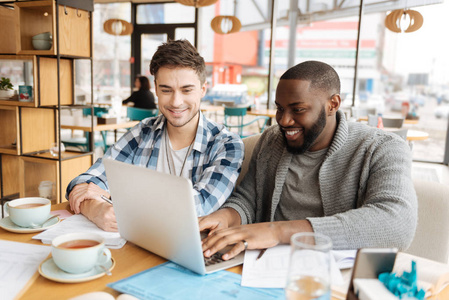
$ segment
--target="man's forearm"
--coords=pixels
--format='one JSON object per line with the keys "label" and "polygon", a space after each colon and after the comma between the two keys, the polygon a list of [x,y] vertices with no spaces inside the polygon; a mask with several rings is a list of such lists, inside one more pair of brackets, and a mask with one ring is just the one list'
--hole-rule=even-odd
{"label": "man's forearm", "polygon": [[94,200],[85,200],[80,204],[80,208],[81,214],[82,214],[90,220],[94,222],[94,220],[99,211],[99,207],[102,203],[102,201]]}
{"label": "man's forearm", "polygon": [[279,237],[280,243],[284,244],[288,244],[290,243],[290,239],[293,234],[300,232],[313,232],[313,228],[308,220],[296,220],[294,221],[285,221],[273,222],[273,223],[276,227],[277,233]]}
{"label": "man's forearm", "polygon": [[231,208],[222,208],[224,209],[220,209],[219,211],[224,214],[228,223],[228,227],[233,227],[241,225],[241,219],[239,214],[235,209]]}

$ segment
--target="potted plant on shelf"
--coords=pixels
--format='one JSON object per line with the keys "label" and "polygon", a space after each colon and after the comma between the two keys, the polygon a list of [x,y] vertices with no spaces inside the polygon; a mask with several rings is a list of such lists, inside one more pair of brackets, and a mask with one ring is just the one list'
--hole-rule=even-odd
{"label": "potted plant on shelf", "polygon": [[9,99],[13,96],[14,96],[13,84],[11,83],[9,78],[2,77],[0,81],[0,99]]}

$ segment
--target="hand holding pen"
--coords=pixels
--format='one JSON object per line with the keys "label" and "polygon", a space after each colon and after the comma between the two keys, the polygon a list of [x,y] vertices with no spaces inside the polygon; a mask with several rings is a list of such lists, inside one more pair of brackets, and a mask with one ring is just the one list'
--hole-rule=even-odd
{"label": "hand holding pen", "polygon": [[259,253],[259,254],[256,259],[256,261],[260,259],[266,251],[268,249],[266,248],[264,249],[262,249]]}
{"label": "hand holding pen", "polygon": [[112,205],[113,205],[112,200],[108,198],[104,195],[99,196],[101,197],[101,199],[107,202]]}

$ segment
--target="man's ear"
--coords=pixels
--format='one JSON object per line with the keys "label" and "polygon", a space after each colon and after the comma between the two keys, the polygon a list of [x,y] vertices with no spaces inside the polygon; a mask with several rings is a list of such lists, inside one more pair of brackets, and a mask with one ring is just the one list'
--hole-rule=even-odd
{"label": "man's ear", "polygon": [[201,88],[201,98],[202,98],[206,95],[207,89],[207,81],[205,81]]}
{"label": "man's ear", "polygon": [[335,115],[338,110],[341,104],[341,98],[339,94],[333,94],[329,100],[328,102],[329,108],[329,115]]}

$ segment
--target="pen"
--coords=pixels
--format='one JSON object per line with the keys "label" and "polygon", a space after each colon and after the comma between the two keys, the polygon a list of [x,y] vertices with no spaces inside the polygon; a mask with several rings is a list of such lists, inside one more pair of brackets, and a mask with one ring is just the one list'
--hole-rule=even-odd
{"label": "pen", "polygon": [[257,260],[258,260],[262,257],[265,252],[266,252],[267,248],[263,249],[262,249],[256,259]]}
{"label": "pen", "polygon": [[112,205],[113,205],[112,201],[110,201],[112,200],[103,195],[99,196],[101,197],[101,199],[107,202]]}

